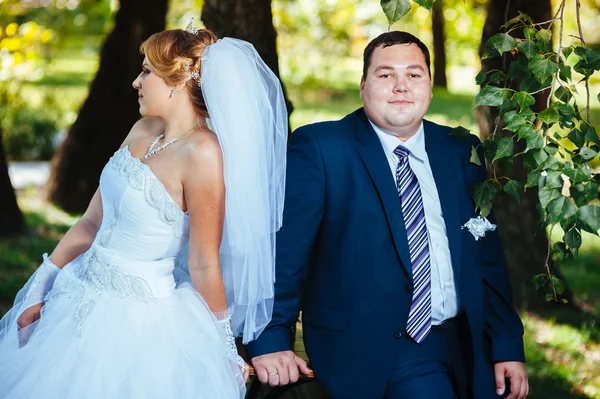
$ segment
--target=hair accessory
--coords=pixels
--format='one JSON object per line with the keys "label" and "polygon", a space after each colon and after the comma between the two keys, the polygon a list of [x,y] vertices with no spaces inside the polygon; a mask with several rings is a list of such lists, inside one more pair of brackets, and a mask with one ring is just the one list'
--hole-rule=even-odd
{"label": "hair accessory", "polygon": [[186,31],[195,35],[199,34],[198,33],[198,30],[193,27],[193,23],[194,17],[192,17],[189,23],[186,28]]}
{"label": "hair accessory", "polygon": [[201,87],[201,79],[200,75],[199,70],[193,70],[191,74],[191,78],[196,81],[197,81],[198,87]]}

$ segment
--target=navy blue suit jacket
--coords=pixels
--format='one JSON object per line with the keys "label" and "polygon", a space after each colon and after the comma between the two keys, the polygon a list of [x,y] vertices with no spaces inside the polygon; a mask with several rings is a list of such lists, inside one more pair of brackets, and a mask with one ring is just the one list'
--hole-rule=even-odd
{"label": "navy blue suit jacket", "polygon": [[[396,361],[401,356],[399,336],[404,334],[411,301],[411,270],[407,240],[398,192],[382,147],[363,110],[359,109],[339,121],[312,124],[295,130],[289,143],[286,192],[283,225],[277,237],[275,302],[272,321],[258,339],[247,346],[250,357],[290,349],[289,329],[296,322],[301,306],[305,345],[314,372],[331,396],[342,398],[381,398]],[[485,169],[469,162],[471,146],[478,143],[477,137],[467,140],[449,136],[450,128],[424,121],[425,144],[439,195],[446,226],[458,294],[468,319],[472,352],[465,355],[471,364],[475,398],[496,398],[492,362],[503,361],[524,361],[522,336],[523,326],[511,303],[511,294],[502,250],[497,232],[488,234],[478,242],[462,225],[477,214],[468,189],[486,177]]]}

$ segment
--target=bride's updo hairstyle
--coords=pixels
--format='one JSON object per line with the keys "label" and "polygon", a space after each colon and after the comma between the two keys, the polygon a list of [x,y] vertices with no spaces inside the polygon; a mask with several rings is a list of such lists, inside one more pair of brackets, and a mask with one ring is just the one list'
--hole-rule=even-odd
{"label": "bride's updo hairstyle", "polygon": [[[200,29],[193,33],[180,29],[173,29],[154,34],[141,44],[140,51],[148,60],[155,73],[165,81],[168,85],[173,87],[185,82],[185,86],[199,115],[208,118],[208,113],[201,89],[199,85],[201,72],[201,56],[206,47],[216,42],[218,38],[212,31],[205,29]],[[196,76],[192,78],[193,71],[199,72]]]}

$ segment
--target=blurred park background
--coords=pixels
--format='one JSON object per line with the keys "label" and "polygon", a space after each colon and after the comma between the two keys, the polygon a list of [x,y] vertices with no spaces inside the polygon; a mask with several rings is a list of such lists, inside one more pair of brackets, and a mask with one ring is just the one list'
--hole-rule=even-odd
{"label": "blurred park background", "polygon": [[[358,90],[362,68],[362,50],[371,39],[390,28],[378,0],[0,0],[0,237],[0,316],[9,308],[15,294],[38,265],[44,252],[49,252],[82,212],[97,185],[100,170],[137,118],[137,95],[130,85],[142,66],[137,46],[152,33],[167,28],[184,28],[192,18],[219,33],[251,40],[268,64],[280,74],[290,103],[292,129],[316,121],[337,119],[361,106]],[[507,253],[519,254],[510,264],[516,302],[524,319],[527,358],[532,388],[530,398],[600,398],[600,238],[586,234],[577,258],[561,260],[556,266],[568,287],[567,303],[547,302],[531,283],[535,274],[544,273],[544,264],[520,254],[537,254],[545,258],[543,249],[522,247],[517,238],[532,234],[537,226],[520,231],[512,242],[504,242]],[[552,18],[560,1],[554,0],[489,0],[435,0],[433,13],[417,6],[390,29],[406,30],[420,37],[432,51],[435,86],[432,104],[427,119],[453,126],[463,126],[478,134],[485,125],[485,115],[472,107],[479,88],[474,79],[481,69],[480,52],[482,37],[490,37],[509,15],[521,11],[537,16],[539,23]],[[567,43],[580,40],[574,7],[580,2],[582,33],[588,46],[597,50],[600,44],[600,0],[567,0],[564,29]],[[600,128],[600,76],[591,77],[592,125]],[[507,230],[532,217],[524,208],[499,221]],[[578,96],[585,102],[583,90]]]}

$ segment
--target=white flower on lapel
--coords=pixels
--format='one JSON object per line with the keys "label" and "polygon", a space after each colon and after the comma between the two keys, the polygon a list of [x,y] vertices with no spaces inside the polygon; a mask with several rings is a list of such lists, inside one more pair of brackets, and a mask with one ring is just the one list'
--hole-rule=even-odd
{"label": "white flower on lapel", "polygon": [[462,229],[467,228],[469,232],[473,235],[476,241],[484,237],[487,231],[494,231],[497,226],[489,222],[486,218],[482,218],[481,216],[477,216],[476,218],[472,218],[460,228]]}

